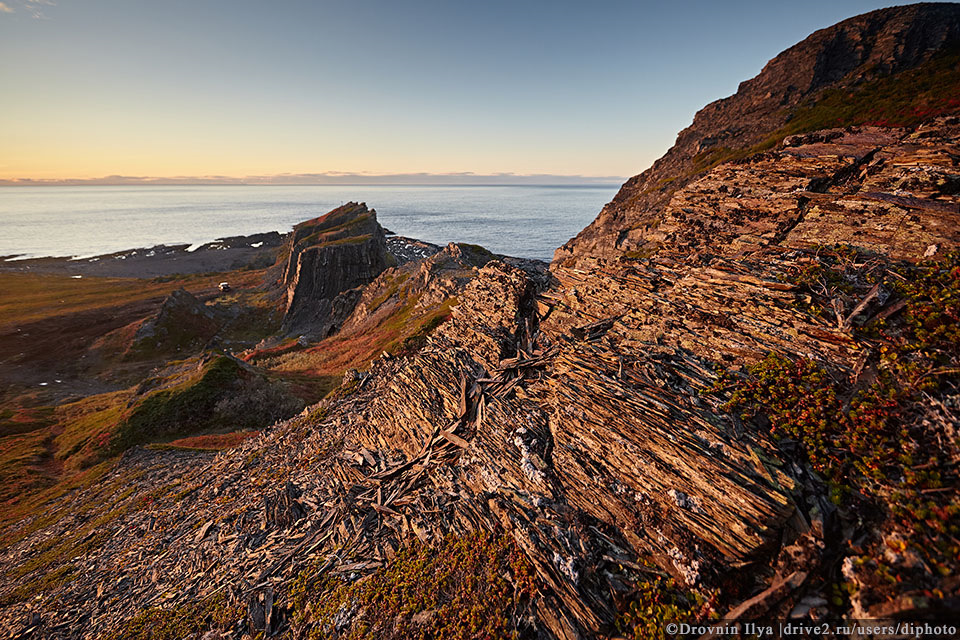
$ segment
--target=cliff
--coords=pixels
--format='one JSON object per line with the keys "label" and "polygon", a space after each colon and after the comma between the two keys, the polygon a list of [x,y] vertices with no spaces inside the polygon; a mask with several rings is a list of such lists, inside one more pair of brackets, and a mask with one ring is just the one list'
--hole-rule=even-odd
{"label": "cliff", "polygon": [[322,216],[296,225],[289,240],[289,254],[283,277],[286,294],[284,328],[287,333],[305,332],[322,337],[335,330],[350,313],[360,292],[357,288],[370,282],[387,267],[387,253],[385,235],[377,220],[375,211],[367,209],[366,205],[350,202]]}
{"label": "cliff", "polygon": [[[960,5],[949,3],[923,3],[875,11],[851,18],[814,34],[770,60],[758,76],[741,83],[735,95],[711,103],[697,113],[692,124],[678,134],[675,145],[646,171],[629,179],[590,225],[556,251],[555,261],[575,259],[581,256],[614,256],[625,251],[643,250],[647,230],[660,221],[662,210],[673,194],[714,164],[772,147],[788,135],[840,125],[855,125],[874,122],[915,125],[925,117],[956,111],[960,79],[957,74],[956,52],[960,42]],[[926,64],[925,71],[910,79],[916,86],[909,86],[900,76]],[[884,94],[884,79],[897,91]],[[923,81],[936,77],[932,87]],[[944,63],[953,73],[942,73]],[[860,108],[844,109],[846,103]]]}

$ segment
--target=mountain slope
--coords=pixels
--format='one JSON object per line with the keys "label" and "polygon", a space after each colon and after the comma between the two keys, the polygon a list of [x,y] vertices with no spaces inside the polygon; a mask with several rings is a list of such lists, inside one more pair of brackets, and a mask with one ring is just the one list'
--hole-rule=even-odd
{"label": "mountain slope", "polygon": [[[13,634],[37,623],[47,637],[197,638],[213,629],[233,639],[267,630],[292,638],[353,634],[358,637],[469,635],[473,627],[497,637],[587,638],[626,633],[639,638],[669,619],[704,620],[760,593],[753,615],[936,617],[957,606],[958,442],[960,287],[960,224],[960,119],[942,119],[913,130],[876,130],[810,136],[804,143],[718,167],[674,196],[656,254],[525,271],[495,259],[471,273],[446,320],[415,351],[379,358],[322,403],[221,455],[134,449],[100,481],[59,497],[48,510],[9,529],[0,582],[0,622]],[[721,234],[696,213],[713,207],[726,215]],[[820,235],[840,244],[868,241],[869,250],[811,244]],[[472,557],[474,579],[459,572],[455,557]]]}
{"label": "mountain slope", "polygon": [[[610,256],[641,248],[646,241],[645,229],[658,218],[672,193],[717,161],[745,156],[757,145],[771,147],[788,134],[883,119],[889,124],[914,124],[918,121],[893,122],[891,117],[867,111],[810,115],[810,110],[830,95],[828,90],[871,88],[872,81],[901,74],[960,47],[960,5],[952,3],[923,3],[879,10],[851,18],[817,32],[772,59],[755,78],[741,83],[735,95],[711,103],[697,113],[692,124],[679,133],[674,146],[648,169],[628,181],[592,223],[556,252],[555,261],[569,260],[585,255]],[[956,78],[933,97],[915,93],[899,96],[897,111],[924,109],[933,99],[940,113],[959,112]],[[933,64],[927,75],[943,80],[942,65]],[[946,62],[955,71],[959,61],[953,56]],[[872,95],[865,95],[863,103],[873,105]]]}

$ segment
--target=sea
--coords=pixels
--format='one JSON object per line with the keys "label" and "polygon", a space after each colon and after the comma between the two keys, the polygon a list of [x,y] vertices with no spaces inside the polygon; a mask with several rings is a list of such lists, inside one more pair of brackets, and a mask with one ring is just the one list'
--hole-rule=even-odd
{"label": "sea", "polygon": [[591,222],[619,188],[613,184],[580,186],[412,186],[366,185],[278,186],[84,186],[0,187],[0,256],[37,257],[89,257],[135,248],[188,243],[193,247],[223,237],[272,231],[287,232],[298,222],[318,216],[348,201],[364,202],[377,211],[379,223],[393,233],[443,245],[451,241],[478,244],[495,253],[550,261],[553,251]]}

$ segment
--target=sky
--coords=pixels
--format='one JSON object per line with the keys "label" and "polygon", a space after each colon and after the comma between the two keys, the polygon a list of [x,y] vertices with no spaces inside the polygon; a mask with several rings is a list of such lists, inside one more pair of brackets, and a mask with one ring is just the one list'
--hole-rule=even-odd
{"label": "sky", "polygon": [[856,0],[614,2],[417,0],[1,0],[0,5],[0,179],[81,179],[108,176],[274,176],[278,174],[503,174],[619,177],[637,174],[665,152],[701,106],[736,92],[738,83],[759,73],[766,61],[819,28],[888,4]]}

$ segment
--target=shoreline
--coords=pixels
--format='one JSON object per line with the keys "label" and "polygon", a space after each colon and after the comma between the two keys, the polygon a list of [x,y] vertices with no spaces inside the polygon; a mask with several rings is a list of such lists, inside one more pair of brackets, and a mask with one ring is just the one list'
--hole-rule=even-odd
{"label": "shoreline", "polygon": [[16,255],[0,257],[0,273],[32,273],[73,276],[144,278],[265,268],[273,264],[288,235],[273,231],[245,236],[232,236],[215,239],[189,251],[191,245],[186,243],[133,248],[112,253],[80,258],[72,257],[44,257],[20,258]]}
{"label": "shoreline", "polygon": [[[76,278],[97,277],[144,279],[182,275],[211,274],[242,270],[262,269],[272,266],[290,234],[273,231],[245,236],[230,236],[205,243],[190,251],[188,243],[133,248],[106,254],[81,258],[60,256],[20,258],[18,254],[0,256],[0,273],[18,273],[68,276]],[[427,258],[443,248],[439,245],[386,231],[388,251],[400,264]],[[549,260],[494,254],[514,265],[539,263],[548,266]]]}

